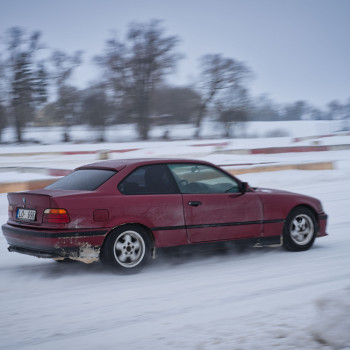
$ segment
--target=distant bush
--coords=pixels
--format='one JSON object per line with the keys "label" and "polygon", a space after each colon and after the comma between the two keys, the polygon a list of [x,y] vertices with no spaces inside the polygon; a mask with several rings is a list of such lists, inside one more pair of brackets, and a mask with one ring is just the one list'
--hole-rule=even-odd
{"label": "distant bush", "polygon": [[275,129],[267,132],[266,131],[265,137],[271,138],[276,137],[287,137],[291,135],[286,131],[282,129]]}

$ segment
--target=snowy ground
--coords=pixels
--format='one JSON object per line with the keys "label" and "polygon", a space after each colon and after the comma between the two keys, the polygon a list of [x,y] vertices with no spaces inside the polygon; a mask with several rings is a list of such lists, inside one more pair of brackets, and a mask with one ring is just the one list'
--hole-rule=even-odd
{"label": "snowy ground", "polygon": [[[240,175],[241,179],[255,186],[279,188],[311,195],[321,199],[329,217],[328,236],[317,240],[310,252],[290,253],[281,249],[250,249],[245,252],[228,251],[224,253],[220,251],[196,252],[192,254],[168,255],[166,251],[161,252],[160,257],[139,274],[128,276],[116,275],[109,272],[100,264],[85,265],[81,263],[61,264],[51,261],[7,252],[5,239],[0,235],[0,344],[2,349],[60,349],[64,348],[87,349],[234,349],[238,350],[263,349],[325,349],[350,349],[350,231],[350,151],[319,152],[302,154],[252,155],[220,155],[211,153],[212,149],[185,148],[181,142],[154,146],[153,150],[142,148],[135,156],[183,155],[210,160],[218,164],[246,163],[263,161],[292,162],[314,160],[335,160],[336,169],[323,171],[289,171]],[[0,156],[0,167],[13,166],[38,166],[68,168],[96,160],[96,155],[60,156],[58,161],[54,156],[22,156],[15,157]],[[7,216],[6,194],[0,194],[0,223],[6,222]],[[13,147],[1,145],[1,153],[13,153]],[[8,172],[0,173],[0,180],[8,180]],[[11,174],[22,178],[27,174]],[[28,152],[33,151],[31,146],[24,149]],[[70,149],[80,149],[77,144]],[[133,144],[134,149],[143,145]],[[23,152],[22,148],[16,147],[18,152]],[[113,143],[114,149],[121,146]],[[116,154],[112,157],[128,156]]]}

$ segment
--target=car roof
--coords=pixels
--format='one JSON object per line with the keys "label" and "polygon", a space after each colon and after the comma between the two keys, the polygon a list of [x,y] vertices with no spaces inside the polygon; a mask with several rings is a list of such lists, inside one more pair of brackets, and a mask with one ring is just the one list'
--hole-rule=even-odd
{"label": "car roof", "polygon": [[126,167],[133,166],[139,166],[151,164],[179,163],[200,164],[211,164],[205,161],[189,159],[155,158],[141,158],[139,159],[118,159],[102,161],[97,162],[89,164],[79,167],[74,170],[87,169],[99,169],[114,170],[119,171]]}

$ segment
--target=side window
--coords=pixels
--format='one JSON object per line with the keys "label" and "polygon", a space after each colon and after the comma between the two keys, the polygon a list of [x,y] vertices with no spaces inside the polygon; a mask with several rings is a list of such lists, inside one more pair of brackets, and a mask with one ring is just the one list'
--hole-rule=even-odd
{"label": "side window", "polygon": [[186,194],[199,194],[222,193],[236,193],[240,192],[239,185],[237,181],[218,169],[206,165],[186,164],[176,164],[172,165],[168,165],[180,189],[181,193]]}
{"label": "side window", "polygon": [[168,166],[156,164],[154,165],[149,165],[141,167],[136,169],[121,182],[118,187],[118,188],[122,194],[129,195],[162,194],[170,194],[179,193],[176,184],[173,179],[167,167]]}

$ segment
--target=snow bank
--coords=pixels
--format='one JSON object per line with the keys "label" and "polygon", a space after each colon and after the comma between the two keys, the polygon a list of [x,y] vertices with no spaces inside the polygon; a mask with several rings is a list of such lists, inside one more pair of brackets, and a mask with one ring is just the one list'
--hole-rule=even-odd
{"label": "snow bank", "polygon": [[324,345],[329,345],[334,349],[338,350],[345,349],[350,349],[350,287],[341,292],[335,293],[322,299],[317,300],[317,313],[315,321],[312,331],[315,339],[320,343]]}

